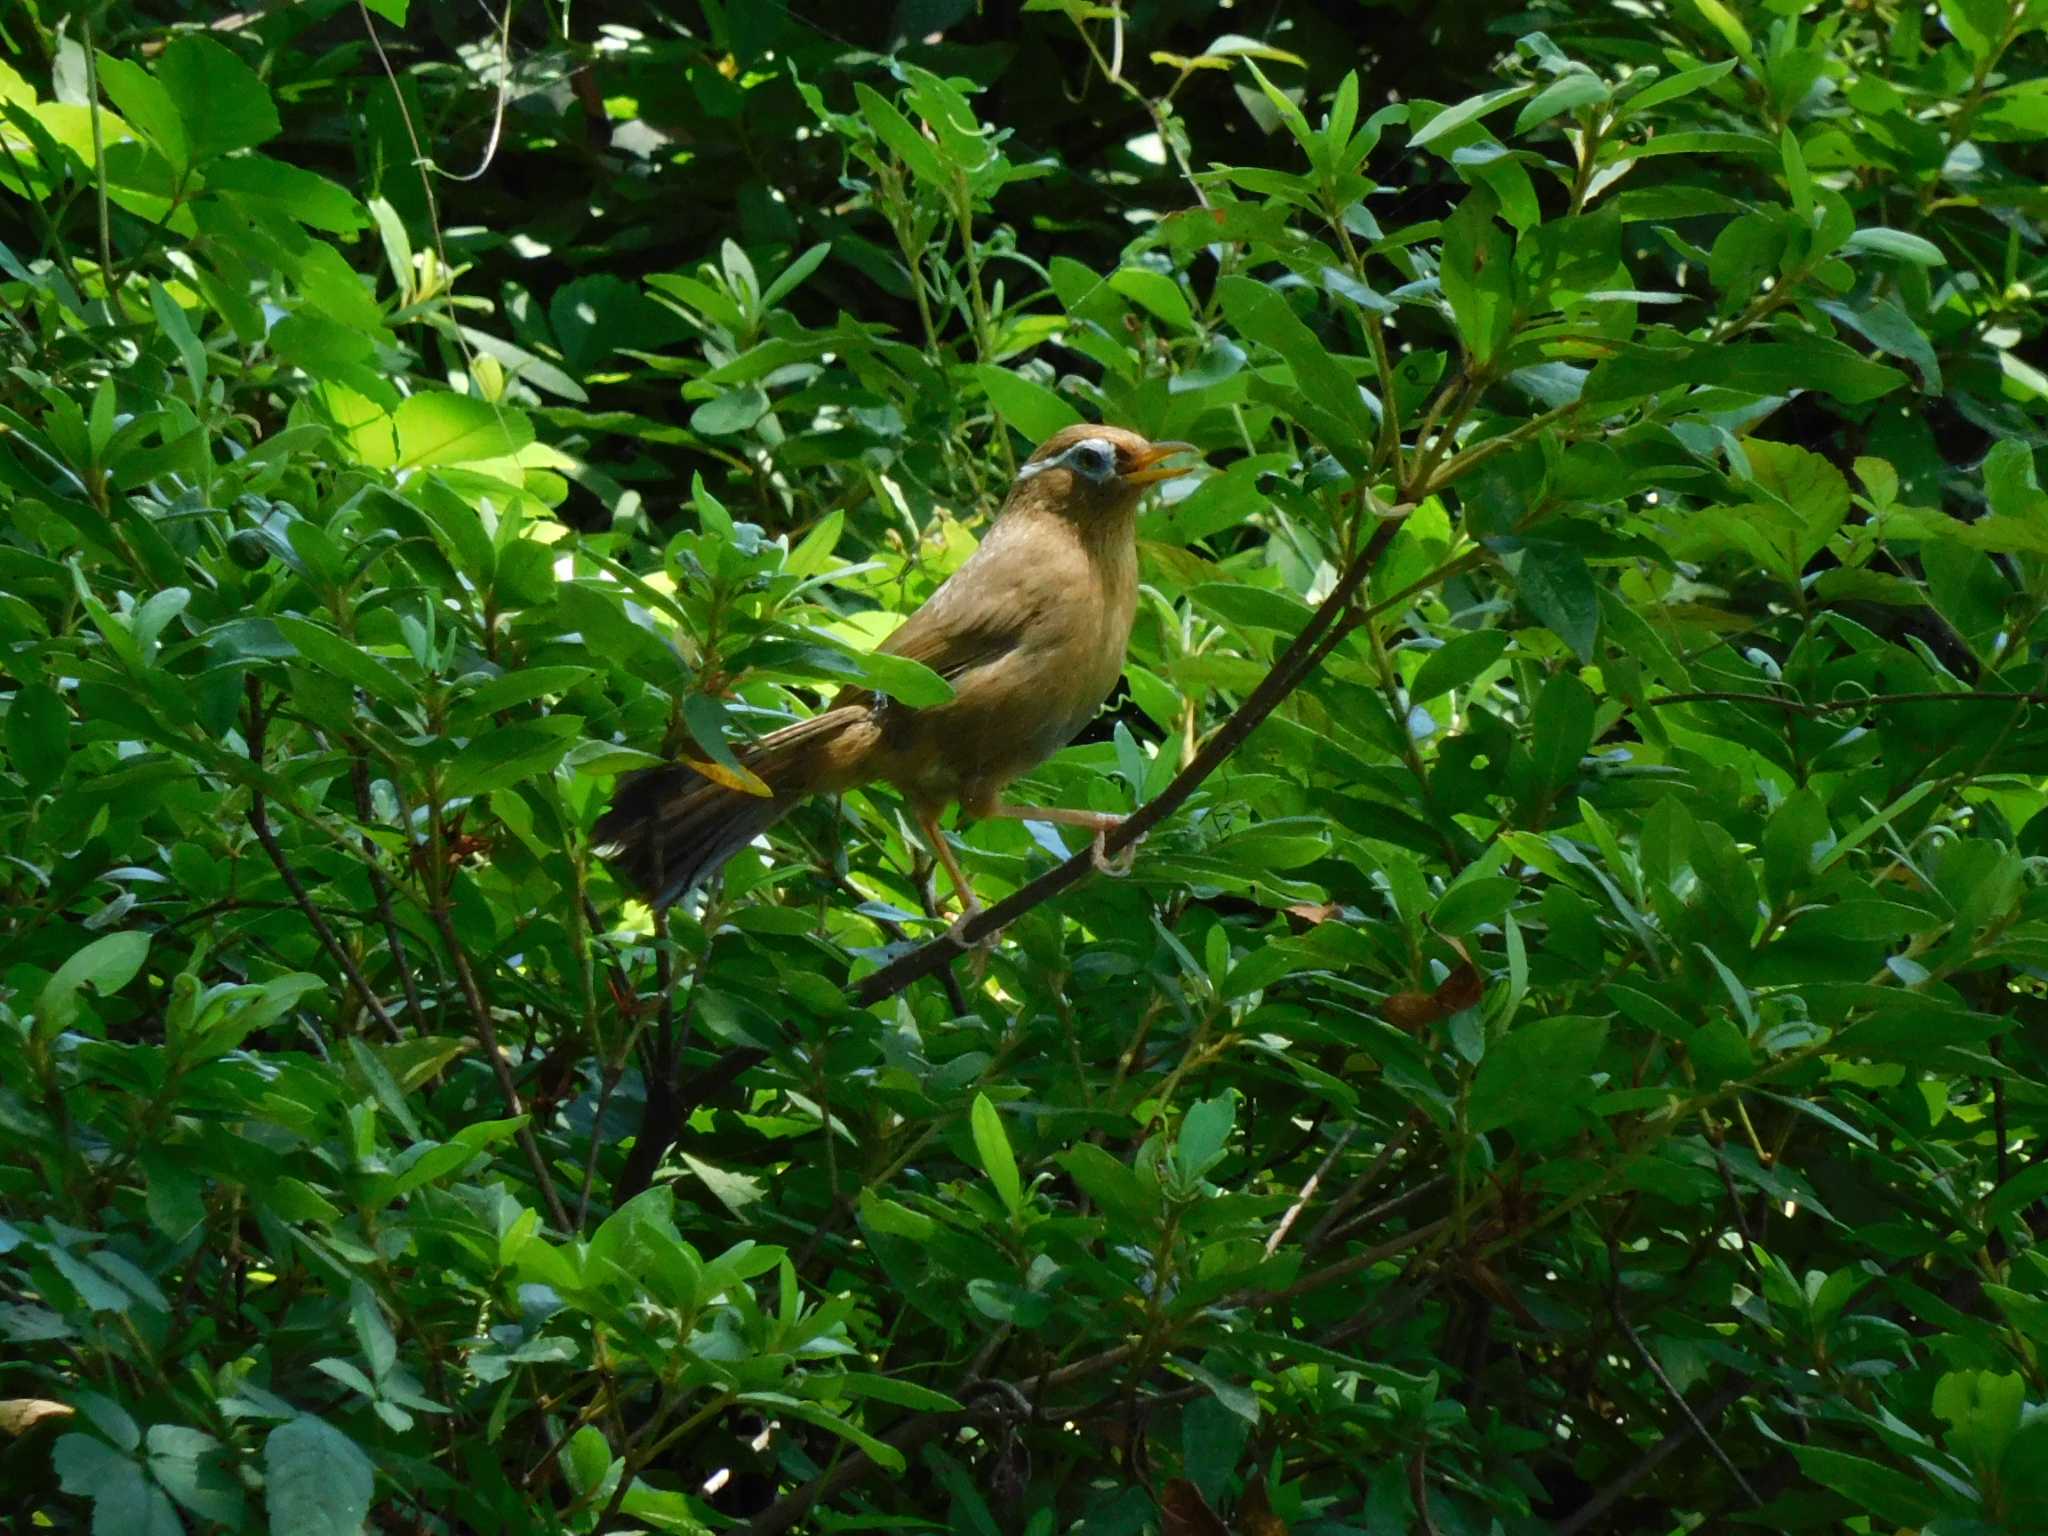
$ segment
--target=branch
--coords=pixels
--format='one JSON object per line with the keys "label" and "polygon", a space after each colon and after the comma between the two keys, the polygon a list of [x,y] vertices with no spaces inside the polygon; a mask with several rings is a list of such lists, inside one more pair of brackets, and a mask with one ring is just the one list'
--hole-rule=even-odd
{"label": "branch", "polygon": [[1633,701],[1642,708],[1717,702],[1764,705],[1803,715],[1821,715],[1859,711],[1879,707],[1926,703],[2000,703],[2015,706],[2048,704],[2048,692],[1928,691],[1866,695],[1858,698],[1812,702],[1778,695],[1736,691],[1706,691],[1677,692]]}
{"label": "branch", "polygon": [[1607,1236],[1609,1271],[1608,1305],[1612,1318],[1636,1354],[1677,1406],[1690,1427],[1704,1439],[1715,1458],[1734,1480],[1753,1506],[1760,1506],[1764,1501],[1740,1471],[1631,1324],[1621,1304],[1619,1246],[1613,1234]]}
{"label": "branch", "polygon": [[1660,1464],[1692,1437],[1703,1419],[1716,1419],[1751,1389],[1750,1378],[1740,1377],[1716,1394],[1705,1406],[1698,1417],[1689,1416],[1686,1424],[1673,1430],[1648,1450],[1631,1466],[1555,1527],[1555,1536],[1575,1536],[1592,1526]]}
{"label": "branch", "polygon": [[1265,1257],[1271,1258],[1285,1240],[1288,1233],[1313,1198],[1322,1179],[1356,1134],[1359,1125],[1355,1121],[1341,1135],[1318,1167],[1304,1183],[1298,1195],[1268,1238],[1264,1251]]}
{"label": "branch", "polygon": [[[427,1027],[421,999],[391,902],[391,890],[377,862],[380,856],[376,842],[366,829],[361,836],[365,865],[375,906],[382,923],[414,1027],[423,1030]],[[359,822],[365,828],[371,824],[373,813],[370,794],[367,764],[360,754],[351,752],[351,778],[355,793]]]}
{"label": "branch", "polygon": [[432,900],[428,905],[429,914],[449,954],[460,990],[471,1013],[478,1038],[510,1114],[522,1121],[516,1134],[557,1230],[567,1237],[577,1232],[553,1179],[500,1044],[491,1013],[450,915],[446,855],[438,781],[430,778],[428,814]]}
{"label": "branch", "polygon": [[[1366,544],[1267,675],[1160,795],[1139,808],[1106,836],[1104,852],[1109,858],[1135,843],[1180,808],[1253,732],[1311,673],[1358,621],[1345,611],[1405,517],[1406,507],[1382,518]],[[1085,850],[1036,878],[964,925],[957,939],[943,936],[903,955],[862,979],[854,989],[854,1001],[870,1007],[906,989],[911,983],[948,966],[967,946],[993,934],[1088,875],[1095,868],[1092,853]]]}
{"label": "branch", "polygon": [[[784,1495],[754,1517],[747,1527],[747,1536],[778,1536],[806,1517],[815,1505],[878,1470],[878,1465],[866,1452],[857,1450],[843,1456],[815,1478]],[[923,1414],[908,1420],[883,1437],[883,1442],[900,1452],[910,1451],[974,1418],[975,1408],[957,1412]],[[1032,1378],[1033,1386],[1041,1391],[1088,1379],[1127,1361],[1138,1349],[1136,1342],[1121,1345]],[[967,1396],[978,1387],[984,1392],[994,1387],[1001,1396],[1022,1395],[1000,1383],[983,1381],[975,1371],[955,1395]]]}
{"label": "branch", "polygon": [[[267,817],[267,798],[262,788],[252,785],[248,820],[258,840],[326,953],[363,999],[364,1005],[393,1040],[402,1039],[402,1032],[377,997],[363,972],[332,930],[286,858]],[[265,751],[268,718],[263,708],[260,682],[252,671],[246,679],[250,718],[247,742],[250,760],[260,768]]]}

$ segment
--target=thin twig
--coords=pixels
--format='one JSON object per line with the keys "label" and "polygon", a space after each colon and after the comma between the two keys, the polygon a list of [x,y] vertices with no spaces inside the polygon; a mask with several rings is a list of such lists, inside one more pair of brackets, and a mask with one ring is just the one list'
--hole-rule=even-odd
{"label": "thin twig", "polygon": [[510,1114],[522,1121],[516,1134],[557,1230],[566,1235],[575,1231],[529,1121],[510,1067],[500,1046],[494,1022],[460,938],[455,931],[447,897],[446,842],[442,832],[438,786],[430,780],[428,814],[432,900],[427,907],[446,949],[477,1033]]}
{"label": "thin twig", "polygon": [[1337,1140],[1319,1166],[1304,1183],[1297,1197],[1287,1210],[1266,1243],[1264,1253],[1269,1259],[1275,1253],[1314,1195],[1323,1177],[1352,1140],[1358,1129],[1358,1123],[1354,1121]]}
{"label": "thin twig", "polygon": [[[587,1220],[603,1140],[602,1127],[609,1105],[645,1030],[646,1020],[636,1018],[612,1061],[602,1067],[602,1077],[580,1186],[574,1228],[580,1234]],[[668,943],[667,909],[656,907],[652,913],[657,950],[657,986],[662,997],[657,1014],[659,1037],[673,1038],[675,978],[673,947]]]}
{"label": "thin twig", "polygon": [[1733,1462],[1629,1322],[1621,1305],[1619,1251],[1617,1241],[1610,1232],[1607,1237],[1609,1269],[1608,1303],[1610,1315],[1639,1358],[1675,1403],[1684,1418],[1705,1441],[1715,1458],[1731,1476],[1754,1506],[1764,1502]]}
{"label": "thin twig", "polygon": [[1347,1211],[1372,1188],[1418,1126],[1421,1117],[1411,1114],[1411,1118],[1387,1140],[1368,1168],[1340,1195],[1306,1240],[1305,1248],[1312,1253],[1320,1248]]}
{"label": "thin twig", "polygon": [[1699,1416],[1688,1415],[1688,1422],[1667,1434],[1627,1469],[1589,1499],[1554,1529],[1554,1536],[1575,1536],[1591,1527],[1659,1465],[1697,1433],[1702,1433],[1701,1421],[1718,1417],[1750,1390],[1752,1382],[1745,1376],[1733,1382],[1709,1400]]}
{"label": "thin twig", "polygon": [[[377,863],[379,849],[366,830],[361,837],[367,872],[375,906],[386,935],[394,965],[406,998],[410,1018],[416,1028],[425,1028],[422,1004],[390,898],[390,886]],[[360,822],[366,827],[373,817],[367,766],[360,755],[352,757],[351,773]]]}
{"label": "thin twig", "polygon": [[[262,789],[252,782],[249,824],[323,949],[360,995],[367,1010],[393,1039],[402,1038],[400,1029],[374,993],[365,975],[326,921],[289,862],[272,829],[267,812],[267,797]],[[251,762],[261,768],[266,746],[268,718],[262,703],[260,682],[253,672],[246,677],[249,712],[248,751]]]}
{"label": "thin twig", "polygon": [[2048,692],[1928,691],[1867,695],[1853,699],[1809,701],[1778,695],[1747,692],[1707,690],[1666,694],[1634,701],[1642,708],[1718,702],[1764,705],[1799,714],[1820,715],[1860,711],[1880,707],[1926,703],[1997,703],[2011,705],[2048,705]]}

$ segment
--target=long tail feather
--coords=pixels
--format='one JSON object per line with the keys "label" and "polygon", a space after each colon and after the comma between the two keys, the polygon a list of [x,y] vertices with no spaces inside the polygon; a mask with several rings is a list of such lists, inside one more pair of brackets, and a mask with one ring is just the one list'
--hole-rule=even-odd
{"label": "long tail feather", "polygon": [[649,769],[621,778],[610,807],[593,828],[594,849],[659,908],[672,904],[714,874],[730,857],[781,819],[806,795],[850,782],[843,771],[835,771],[849,728],[868,718],[865,709],[833,710],[772,733],[739,754],[742,762],[775,792],[767,798],[717,784],[683,763]]}

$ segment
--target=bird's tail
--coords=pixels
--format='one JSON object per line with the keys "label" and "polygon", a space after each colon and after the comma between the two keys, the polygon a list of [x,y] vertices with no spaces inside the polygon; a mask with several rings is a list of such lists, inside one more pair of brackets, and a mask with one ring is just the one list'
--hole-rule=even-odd
{"label": "bird's tail", "polygon": [[849,781],[842,768],[855,727],[867,721],[867,709],[834,709],[778,730],[736,753],[740,761],[773,792],[765,797],[715,782],[687,764],[672,764],[635,773],[621,779],[611,805],[593,829],[593,847],[658,908],[672,904],[706,879],[741,848],[772,826],[809,794],[845,787]]}

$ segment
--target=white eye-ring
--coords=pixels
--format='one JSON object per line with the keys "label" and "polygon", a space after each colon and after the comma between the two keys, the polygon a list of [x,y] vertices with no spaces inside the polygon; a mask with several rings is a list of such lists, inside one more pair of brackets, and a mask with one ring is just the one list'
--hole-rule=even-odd
{"label": "white eye-ring", "polygon": [[1069,467],[1086,478],[1099,482],[1108,478],[1115,470],[1115,457],[1113,449],[1107,441],[1099,439],[1086,439],[1072,446],[1064,456]]}

